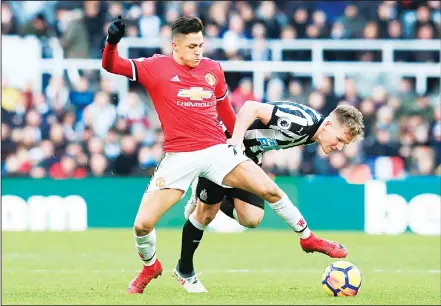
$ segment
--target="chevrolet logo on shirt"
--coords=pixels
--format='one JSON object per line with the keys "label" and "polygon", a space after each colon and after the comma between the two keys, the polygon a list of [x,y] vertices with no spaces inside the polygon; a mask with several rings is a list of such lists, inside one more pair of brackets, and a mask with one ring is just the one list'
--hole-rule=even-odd
{"label": "chevrolet logo on shirt", "polygon": [[211,92],[213,91],[205,90],[201,87],[190,87],[190,89],[180,89],[177,96],[180,97],[190,98],[190,100],[202,101],[203,99],[207,99],[212,97],[213,93]]}

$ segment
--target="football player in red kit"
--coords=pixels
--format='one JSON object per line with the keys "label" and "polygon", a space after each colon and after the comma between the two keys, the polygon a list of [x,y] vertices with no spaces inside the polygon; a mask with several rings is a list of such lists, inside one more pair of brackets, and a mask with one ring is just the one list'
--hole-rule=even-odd
{"label": "football player in red kit", "polygon": [[[156,238],[155,225],[164,213],[181,199],[196,177],[204,177],[221,186],[229,188],[234,187],[254,193],[267,201],[280,217],[302,237],[311,237],[310,232],[301,214],[284,193],[265,173],[261,168],[252,161],[241,151],[240,144],[228,145],[218,117],[222,120],[229,133],[233,133],[236,117],[228,99],[227,88],[223,71],[219,63],[202,56],[204,40],[202,21],[196,17],[182,17],[177,19],[172,26],[172,47],[173,51],[171,55],[154,55],[148,58],[132,59],[123,59],[118,54],[117,45],[124,35],[125,26],[120,17],[109,26],[106,46],[103,51],[102,67],[109,72],[124,76],[139,83],[148,91],[158,115],[165,136],[164,155],[159,163],[143,196],[134,224],[134,231],[137,251],[143,262],[143,270],[130,282],[126,292],[130,294],[142,293],[148,283],[162,273],[163,269],[156,255]],[[207,292],[195,275],[182,275],[182,284],[187,286],[191,292]],[[190,217],[188,226],[197,229],[202,228],[205,221]],[[201,205],[198,209],[216,214],[220,205]],[[325,247],[339,249],[345,256],[347,252],[341,245],[330,243]],[[317,252],[323,252],[323,241],[317,242]]]}

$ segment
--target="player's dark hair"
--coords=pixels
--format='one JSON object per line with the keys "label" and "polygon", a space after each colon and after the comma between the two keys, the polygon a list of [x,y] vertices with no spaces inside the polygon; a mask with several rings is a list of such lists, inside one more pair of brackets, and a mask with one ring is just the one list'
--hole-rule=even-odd
{"label": "player's dark hair", "polygon": [[172,25],[172,36],[174,36],[178,34],[182,34],[186,35],[190,33],[197,33],[203,31],[204,27],[202,21],[198,17],[192,16],[185,16],[178,18]]}

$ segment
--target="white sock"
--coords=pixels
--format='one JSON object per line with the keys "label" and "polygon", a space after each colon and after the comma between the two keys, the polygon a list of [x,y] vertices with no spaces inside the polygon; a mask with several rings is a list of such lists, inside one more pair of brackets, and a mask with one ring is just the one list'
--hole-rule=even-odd
{"label": "white sock", "polygon": [[296,232],[297,232],[301,239],[307,238],[310,236],[311,232],[307,226],[307,224],[305,220],[300,212],[297,207],[293,205],[286,194],[277,202],[273,203],[269,203],[269,206],[276,212],[278,216],[282,219]]}
{"label": "white sock", "polygon": [[233,210],[233,216],[236,221],[240,223],[239,220],[236,209],[234,207]]}
{"label": "white sock", "polygon": [[156,260],[156,232],[154,228],[153,231],[147,235],[143,236],[140,237],[135,235],[136,246],[138,253],[141,258],[144,265],[149,266],[153,265]]}
{"label": "white sock", "polygon": [[189,220],[193,225],[193,226],[202,231],[204,231],[205,230],[207,226],[200,223],[194,218],[194,212],[189,216]]}

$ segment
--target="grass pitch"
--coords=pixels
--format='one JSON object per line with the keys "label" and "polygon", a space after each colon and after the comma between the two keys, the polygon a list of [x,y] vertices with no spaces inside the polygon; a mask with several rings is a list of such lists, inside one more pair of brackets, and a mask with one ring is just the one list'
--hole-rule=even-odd
{"label": "grass pitch", "polygon": [[136,274],[141,266],[134,244],[133,235],[130,229],[118,230],[90,230],[78,233],[28,232],[2,232],[2,304],[144,304],[224,304],[327,304],[441,304],[440,237],[426,237],[409,234],[394,236],[369,236],[363,233],[317,232],[321,236],[341,242],[350,250],[347,260],[355,264],[362,272],[363,280],[359,295],[355,297],[328,297],[322,290],[320,283],[323,269],[334,260],[322,254],[307,254],[301,251],[297,236],[289,231],[265,231],[257,230],[236,234],[206,233],[195,258],[197,272],[202,272],[200,278],[209,293],[193,295],[186,293],[172,276],[172,269],[179,256],[181,234],[180,230],[157,229],[158,247],[157,252],[165,270],[161,277],[152,281],[143,295],[129,296],[123,293],[127,284]]}

